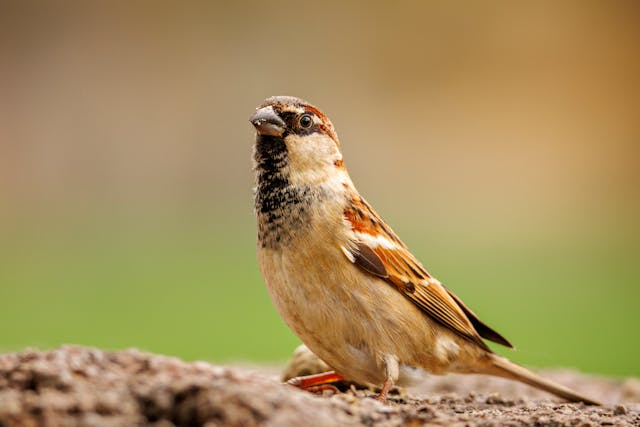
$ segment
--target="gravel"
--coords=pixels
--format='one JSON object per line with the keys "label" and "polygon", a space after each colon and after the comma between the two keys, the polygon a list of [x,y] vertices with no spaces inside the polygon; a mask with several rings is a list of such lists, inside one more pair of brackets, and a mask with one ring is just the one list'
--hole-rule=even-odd
{"label": "gravel", "polygon": [[592,426],[600,425],[640,426],[640,381],[632,378],[618,380],[585,376],[571,371],[547,371],[542,374],[608,403],[603,408],[557,402],[553,397],[516,383],[481,376],[456,376],[432,377],[419,387],[396,391],[385,405],[372,399],[373,392],[352,387],[341,394],[316,396],[279,383],[277,370],[265,367],[216,366],[205,362],[187,363],[175,358],[146,353],[136,350],[110,352],[89,348],[67,346],[48,352],[29,350],[0,356],[0,427],[27,426],[152,426],[159,427],[182,426],[413,426],[429,425],[446,426]]}

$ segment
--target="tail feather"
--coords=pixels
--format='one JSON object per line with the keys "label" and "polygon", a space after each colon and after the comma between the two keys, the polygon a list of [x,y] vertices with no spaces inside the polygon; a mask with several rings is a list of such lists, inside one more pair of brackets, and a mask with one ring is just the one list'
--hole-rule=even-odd
{"label": "tail feather", "polygon": [[584,396],[564,386],[542,377],[521,366],[518,365],[500,356],[493,354],[490,367],[487,373],[509,379],[516,380],[545,391],[571,402],[584,402],[585,404],[592,405],[602,406],[602,403]]}

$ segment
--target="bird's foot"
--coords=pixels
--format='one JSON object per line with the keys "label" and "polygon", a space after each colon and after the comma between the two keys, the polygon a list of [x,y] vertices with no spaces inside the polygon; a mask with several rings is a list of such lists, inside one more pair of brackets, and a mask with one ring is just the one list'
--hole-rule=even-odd
{"label": "bird's foot", "polygon": [[292,378],[286,381],[285,384],[313,393],[321,393],[327,390],[331,391],[334,393],[339,393],[338,388],[330,384],[336,382],[345,380],[344,377],[334,371],[329,371],[323,373],[297,377]]}
{"label": "bird's foot", "polygon": [[336,387],[330,384],[323,384],[321,385],[311,386],[303,389],[303,390],[311,393],[320,395],[324,394],[325,390],[331,392],[330,396],[331,395],[340,393],[340,390]]}

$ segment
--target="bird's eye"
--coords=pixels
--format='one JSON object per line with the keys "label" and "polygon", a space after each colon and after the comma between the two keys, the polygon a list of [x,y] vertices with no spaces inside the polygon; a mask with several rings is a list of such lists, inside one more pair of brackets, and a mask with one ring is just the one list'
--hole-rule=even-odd
{"label": "bird's eye", "polygon": [[312,126],[313,122],[313,118],[308,114],[303,114],[299,119],[299,125],[303,128],[309,128]]}

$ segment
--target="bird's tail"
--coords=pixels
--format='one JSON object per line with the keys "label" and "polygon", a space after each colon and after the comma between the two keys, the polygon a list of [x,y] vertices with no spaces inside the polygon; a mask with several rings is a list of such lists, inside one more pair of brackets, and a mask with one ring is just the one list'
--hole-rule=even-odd
{"label": "bird's tail", "polygon": [[534,387],[548,392],[571,402],[583,402],[589,405],[597,405],[601,407],[602,403],[584,396],[564,386],[542,377],[525,368],[514,363],[498,355],[492,354],[491,364],[486,373],[505,378],[519,381]]}

